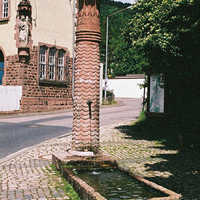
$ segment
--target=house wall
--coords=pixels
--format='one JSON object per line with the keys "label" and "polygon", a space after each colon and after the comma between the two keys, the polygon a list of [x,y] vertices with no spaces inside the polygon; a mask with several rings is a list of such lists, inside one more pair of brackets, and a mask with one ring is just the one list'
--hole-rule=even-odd
{"label": "house wall", "polygon": [[[109,90],[113,90],[115,97],[120,98],[139,98],[143,97],[143,93],[144,91],[143,87],[142,90],[139,85],[144,83],[144,79],[127,79],[120,78],[122,79],[109,79],[108,82],[108,88]],[[104,86],[105,84],[105,79],[104,81]]]}
{"label": "house wall", "polygon": [[72,2],[74,1],[66,0],[59,0],[59,2],[54,0],[37,0],[35,1],[31,0],[32,8],[32,19],[33,17],[32,35],[33,45],[38,45],[39,42],[42,42],[59,46],[67,47],[69,50],[71,54],[72,51],[72,46],[73,28],[72,19],[73,7]]}
{"label": "house wall", "polygon": [[15,38],[15,34],[16,30],[15,31],[16,19],[16,9],[17,11],[16,4],[16,0],[11,0],[10,7],[10,16],[8,21],[0,21],[0,36],[1,34],[0,41],[0,46],[3,50],[5,54],[5,56],[8,56],[17,54],[16,42]]}
{"label": "house wall", "polygon": [[70,61],[69,68],[69,77],[73,76],[72,75],[71,63],[72,41],[73,34],[72,19],[73,1],[67,0],[59,0],[59,2],[51,0],[31,0],[32,10],[32,28],[31,32],[32,46],[30,49],[30,61],[26,64],[19,62],[18,51],[16,44],[17,31],[16,30],[16,23],[17,7],[20,1],[21,0],[11,0],[10,9],[10,16],[8,21],[0,21],[0,48],[3,52],[5,57],[5,62],[4,64],[5,68],[3,80],[3,87],[12,86],[22,86],[22,95],[20,103],[20,111],[25,112],[32,111],[45,111],[61,109],[68,109],[72,108],[72,89],[71,78],[65,81],[54,81],[45,83],[42,84],[39,79],[39,45],[43,44],[50,46],[55,46],[56,48],[65,50],[67,56]]}
{"label": "house wall", "polygon": [[[23,111],[45,111],[49,110],[68,109],[72,108],[72,94],[71,81],[67,82],[66,83],[63,87],[63,85],[57,86],[49,84],[45,86],[40,84],[39,81],[39,74],[38,65],[39,47],[35,46],[34,47],[31,56],[30,64],[28,65],[25,64],[24,69],[24,76],[23,81],[24,79],[23,87],[22,108]],[[71,77],[72,71],[71,64],[70,62],[69,69],[69,77]]]}
{"label": "house wall", "polygon": [[[67,0],[59,0],[59,2],[52,0],[30,0],[32,7],[32,19],[33,17],[32,26],[32,35],[33,45],[38,45],[39,42],[47,43],[50,44],[54,44],[58,46],[63,46],[69,49],[70,54],[72,51],[72,44],[73,30],[72,21],[73,1]],[[2,47],[4,51],[6,56],[12,56],[17,54],[18,50],[16,46],[16,23],[17,7],[20,1],[21,0],[11,0],[10,9],[10,17],[8,21],[4,22],[0,22],[0,47]]]}
{"label": "house wall", "polygon": [[7,56],[5,60],[4,67],[3,85],[6,86],[18,86],[23,85],[23,68],[21,68],[21,64],[19,63],[19,59],[17,55],[13,56]]}
{"label": "house wall", "polygon": [[[39,77],[38,62],[39,50],[39,46],[34,46],[30,54],[30,62],[27,64],[20,63],[17,58],[17,56],[11,56],[7,58],[7,67],[3,81],[5,85],[22,85],[21,111],[23,112],[45,111],[63,109],[68,109],[72,108],[72,95],[71,80],[62,84],[55,85],[56,81],[52,81],[52,83],[48,83],[45,85],[39,82]],[[69,78],[72,74],[71,62],[69,66]]]}

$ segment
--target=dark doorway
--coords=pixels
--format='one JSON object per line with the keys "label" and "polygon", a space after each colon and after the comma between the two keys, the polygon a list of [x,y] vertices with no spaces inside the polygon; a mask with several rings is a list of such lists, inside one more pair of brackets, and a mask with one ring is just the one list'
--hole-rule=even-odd
{"label": "dark doorway", "polygon": [[4,56],[2,51],[0,49],[0,85],[2,85],[2,81],[4,73]]}

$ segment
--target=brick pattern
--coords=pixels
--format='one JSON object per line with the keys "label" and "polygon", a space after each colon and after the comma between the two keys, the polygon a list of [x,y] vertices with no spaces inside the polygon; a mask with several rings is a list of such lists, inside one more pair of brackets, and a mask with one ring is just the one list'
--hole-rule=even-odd
{"label": "brick pattern", "polygon": [[3,85],[22,85],[22,82],[21,82],[23,71],[18,60],[18,56],[16,55],[12,56],[9,56],[5,58],[5,64],[3,80]]}
{"label": "brick pattern", "polygon": [[100,41],[99,14],[96,4],[96,0],[91,1],[87,1],[87,6],[84,0],[83,3],[83,7],[79,10],[78,17],[78,22],[76,32],[76,58],[74,78],[75,81],[74,86],[74,101],[73,108],[74,106],[73,121],[73,130],[72,149],[84,151],[89,150],[97,152],[99,147],[99,101],[100,73],[99,42]]}
{"label": "brick pattern", "polygon": [[[25,73],[24,74],[24,82],[22,103],[22,107],[24,111],[30,111],[34,110],[38,111],[62,109],[68,109],[72,108],[71,89],[71,82],[67,87],[47,86],[40,86],[39,83],[39,79],[38,58],[38,48],[34,47],[33,51],[31,54],[30,64],[28,65],[24,64]],[[71,72],[71,68],[70,66],[70,70]]]}
{"label": "brick pattern", "polygon": [[[71,80],[66,87],[64,86],[62,87],[50,85],[44,86],[39,85],[39,72],[38,57],[39,55],[37,46],[34,46],[30,53],[30,59],[29,63],[20,63],[17,55],[13,56],[7,57],[5,65],[5,73],[3,81],[3,85],[23,85],[23,92],[21,102],[21,112],[28,112],[47,111],[59,109],[71,109],[72,107]],[[70,65],[70,78],[72,74],[71,64]]]}
{"label": "brick pattern", "polygon": [[67,147],[68,149],[72,137],[68,136],[58,139],[59,138],[54,138],[37,145],[35,147],[31,147],[17,155],[7,159],[4,163],[0,161],[0,199],[3,200],[52,200],[61,200],[70,199],[69,193],[63,185],[63,181],[59,175],[54,172],[50,166],[51,162],[51,157],[52,153],[61,152],[65,152]]}

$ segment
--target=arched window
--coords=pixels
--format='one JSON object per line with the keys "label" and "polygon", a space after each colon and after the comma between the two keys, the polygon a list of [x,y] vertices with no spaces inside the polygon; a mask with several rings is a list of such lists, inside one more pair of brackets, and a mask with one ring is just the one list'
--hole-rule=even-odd
{"label": "arched window", "polygon": [[2,81],[4,73],[4,56],[2,51],[0,49],[0,85],[2,85]]}

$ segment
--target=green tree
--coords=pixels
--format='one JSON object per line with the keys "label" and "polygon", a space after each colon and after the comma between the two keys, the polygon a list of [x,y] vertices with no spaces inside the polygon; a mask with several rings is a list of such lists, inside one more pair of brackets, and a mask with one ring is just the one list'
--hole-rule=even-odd
{"label": "green tree", "polygon": [[199,82],[200,72],[200,58],[199,54],[200,50],[200,5],[199,0],[139,0],[134,6],[132,10],[133,14],[129,24],[124,31],[124,35],[127,41],[139,51],[144,54],[148,64],[142,68],[147,72],[165,72],[167,77],[168,97],[168,101],[167,105],[169,105],[172,113],[174,113],[179,121],[182,121],[182,125],[188,124],[184,122],[186,119],[190,122],[194,122],[196,125],[191,126],[191,123],[189,123],[191,128],[198,127],[199,129],[200,95],[200,86]]}
{"label": "green tree", "polygon": [[[109,40],[108,69],[109,73],[113,76],[120,75],[124,75],[134,73],[142,73],[141,66],[145,64],[144,57],[137,53],[137,50],[133,48],[133,46],[126,41],[123,34],[123,30],[126,26],[132,17],[132,10],[128,9],[124,11],[117,14],[113,16],[109,17]],[[106,37],[106,17],[115,11],[120,10],[126,7],[130,6],[130,4],[126,4],[119,2],[115,2],[111,0],[102,0],[100,9],[101,13],[101,24],[102,40],[100,45],[101,57],[101,62],[105,63]]]}
{"label": "green tree", "polygon": [[196,0],[139,0],[137,4],[134,5],[133,10],[133,15],[131,20],[124,34],[126,36],[126,40],[132,43],[132,45],[144,52],[146,58],[149,64],[144,70],[162,71],[168,71],[171,69],[177,71],[179,67],[191,67],[195,67],[194,62],[197,64],[199,63],[199,58],[195,59],[197,58],[193,55],[197,55],[197,49],[199,52],[200,44],[199,30],[200,18],[200,3]]}

